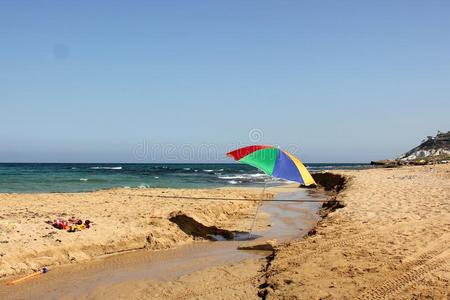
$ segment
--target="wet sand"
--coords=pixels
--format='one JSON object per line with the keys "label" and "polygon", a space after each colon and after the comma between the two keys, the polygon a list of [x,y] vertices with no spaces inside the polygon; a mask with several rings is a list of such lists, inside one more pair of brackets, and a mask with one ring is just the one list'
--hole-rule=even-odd
{"label": "wet sand", "polygon": [[[122,293],[125,298],[139,298],[136,285],[153,283],[155,289],[163,292],[166,283],[189,278],[193,275],[234,263],[251,268],[263,264],[266,256],[272,252],[264,251],[241,251],[236,248],[248,242],[244,241],[220,241],[216,242],[199,242],[180,246],[175,249],[156,251],[136,251],[120,255],[116,255],[89,263],[60,267],[40,278],[26,283],[26,290],[21,286],[10,287],[8,291],[11,299],[26,299],[36,297],[50,299],[74,299],[80,297],[98,299],[113,298]],[[270,216],[269,221],[270,226],[265,229],[254,231],[258,242],[275,239],[280,243],[304,235],[317,221],[318,217],[316,213],[321,203],[295,203],[265,202],[262,207],[263,214]],[[275,196],[280,199],[324,199],[325,195],[319,191],[310,191],[294,188],[284,189]],[[186,291],[181,291],[179,296],[186,295]],[[153,292],[152,297],[158,297]]]}

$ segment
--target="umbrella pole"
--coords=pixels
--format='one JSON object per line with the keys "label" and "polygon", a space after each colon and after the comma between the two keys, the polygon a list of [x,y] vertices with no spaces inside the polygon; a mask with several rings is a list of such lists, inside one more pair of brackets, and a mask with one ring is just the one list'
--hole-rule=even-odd
{"label": "umbrella pole", "polygon": [[264,186],[258,203],[255,214],[254,218],[252,222],[252,224],[249,231],[247,239],[250,239],[252,234],[252,232],[254,228],[259,211],[260,206],[261,206],[265,191],[267,183],[265,182],[264,181]]}

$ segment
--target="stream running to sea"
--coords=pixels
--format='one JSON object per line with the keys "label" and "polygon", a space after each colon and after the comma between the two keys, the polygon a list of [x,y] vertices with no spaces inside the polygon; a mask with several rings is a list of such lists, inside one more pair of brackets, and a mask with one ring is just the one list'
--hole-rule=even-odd
{"label": "stream running to sea", "polygon": [[[246,241],[230,240],[232,241],[197,242],[172,249],[156,251],[148,251],[142,250],[119,254],[84,263],[54,267],[46,274],[11,287],[0,286],[0,295],[6,292],[7,299],[82,299],[97,288],[116,285],[131,281],[169,281],[174,280],[184,275],[214,266],[234,264],[247,259],[263,258],[271,253],[266,251],[247,251],[237,250],[238,246]],[[317,213],[322,203],[317,202],[285,202],[269,201],[262,204],[261,211],[269,215],[269,224],[266,229],[253,232],[257,237],[255,241],[271,240],[276,239],[278,243],[286,242],[304,236],[317,222],[319,218]],[[274,199],[305,200],[325,200],[327,196],[322,189],[306,189],[290,188],[288,192],[278,192]]]}

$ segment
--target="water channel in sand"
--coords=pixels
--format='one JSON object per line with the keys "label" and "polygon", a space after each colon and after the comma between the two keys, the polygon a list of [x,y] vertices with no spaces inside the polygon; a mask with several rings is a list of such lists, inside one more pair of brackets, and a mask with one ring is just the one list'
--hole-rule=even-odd
{"label": "water channel in sand", "polygon": [[[44,299],[81,298],[99,286],[106,286],[119,284],[123,282],[135,280],[153,280],[164,281],[173,280],[183,275],[213,266],[234,263],[247,259],[267,256],[269,252],[245,251],[236,249],[246,241],[232,241],[198,242],[168,250],[154,251],[148,251],[142,250],[114,255],[93,261],[72,265],[67,265],[51,269],[49,273],[30,280],[16,286],[7,287],[1,281],[0,294],[2,299]],[[317,212],[321,205],[317,202],[281,202],[272,201],[263,203],[261,210],[270,215],[269,224],[266,230],[253,232],[257,236],[256,240],[267,240],[276,239],[278,243],[288,241],[303,236],[313,227],[318,220]],[[322,190],[295,189],[295,192],[279,192],[274,199],[305,200],[324,200],[327,194]]]}

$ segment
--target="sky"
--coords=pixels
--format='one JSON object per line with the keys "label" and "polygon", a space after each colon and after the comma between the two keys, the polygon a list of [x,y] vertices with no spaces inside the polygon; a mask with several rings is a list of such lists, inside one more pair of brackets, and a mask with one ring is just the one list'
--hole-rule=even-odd
{"label": "sky", "polygon": [[377,159],[393,158],[415,146],[425,137],[450,128],[450,1],[119,1],[5,1],[0,1],[0,162],[183,162],[228,161],[223,153],[250,144],[277,145],[296,153],[305,162],[366,162]]}

